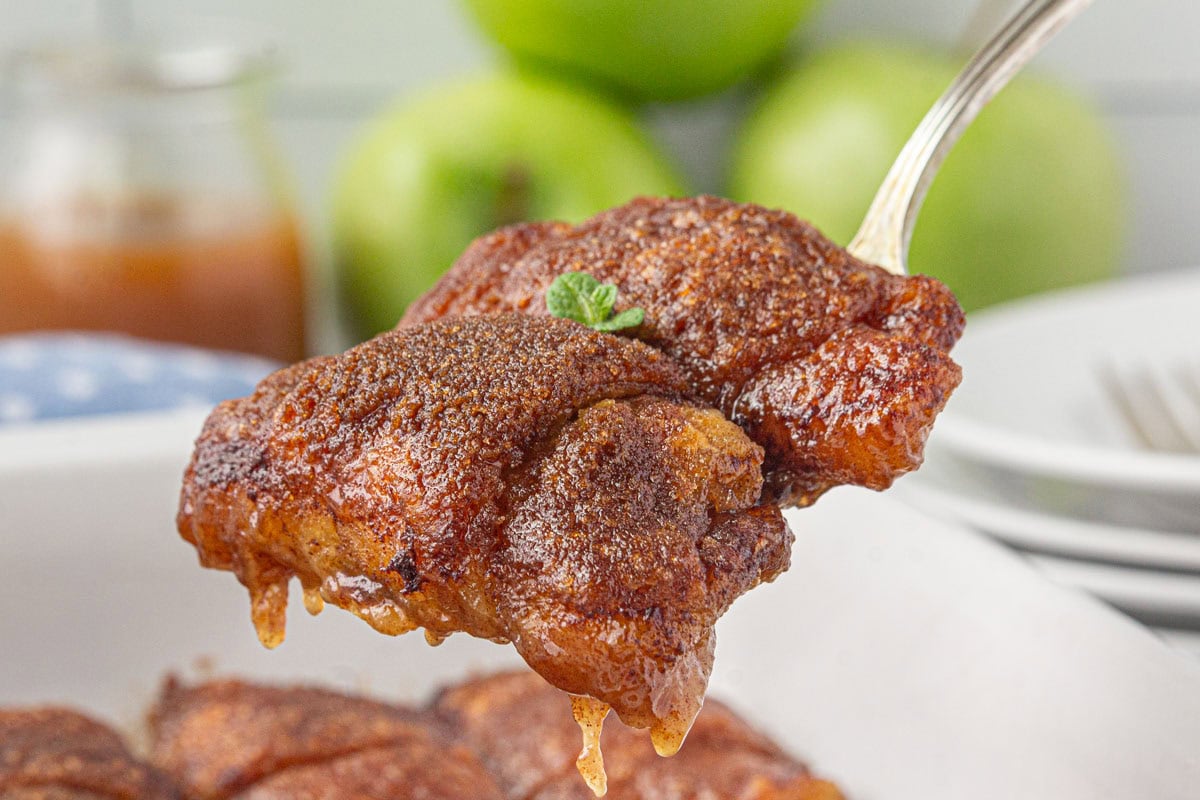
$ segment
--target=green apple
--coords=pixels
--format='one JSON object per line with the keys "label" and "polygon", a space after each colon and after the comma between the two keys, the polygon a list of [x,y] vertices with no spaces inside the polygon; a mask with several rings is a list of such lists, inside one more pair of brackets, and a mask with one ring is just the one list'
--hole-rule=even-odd
{"label": "green apple", "polygon": [[466,0],[482,28],[518,60],[591,79],[641,99],[665,101],[695,97],[725,88],[753,71],[782,48],[798,22],[816,3],[812,0]]}
{"label": "green apple", "polygon": [[[1095,113],[1075,95],[1049,82],[1022,76],[1014,80],[977,118],[942,166],[916,223],[910,256],[910,271],[934,275],[947,283],[969,310],[1026,294],[1113,275],[1120,257],[1124,210],[1121,171],[1109,134]],[[814,56],[771,90],[741,132],[729,191],[736,199],[785,208],[811,221],[837,242],[850,241],[887,169],[927,109],[952,80],[961,62],[956,58],[891,45],[860,42]]]}
{"label": "green apple", "polygon": [[475,237],[508,223],[542,219],[577,221],[640,194],[681,195],[681,182],[627,112],[588,94],[538,77],[501,74],[439,87],[382,115],[364,130],[342,163],[335,185],[333,239],[343,292],[361,334],[368,335],[393,326],[407,305],[434,282]]}

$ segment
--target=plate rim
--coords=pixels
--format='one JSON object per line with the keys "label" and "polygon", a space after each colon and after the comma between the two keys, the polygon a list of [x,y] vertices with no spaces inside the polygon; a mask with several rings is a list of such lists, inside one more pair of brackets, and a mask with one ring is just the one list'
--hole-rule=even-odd
{"label": "plate rim", "polygon": [[[1062,442],[1052,442],[1032,434],[986,422],[960,411],[952,401],[935,425],[938,443],[965,459],[1015,472],[1097,485],[1176,493],[1200,493],[1200,455],[1194,456]],[[1113,281],[1066,288],[994,306],[971,315],[968,321],[969,336],[986,336],[998,328],[1020,325],[1024,319],[1039,318],[1066,303],[1079,307],[1098,303],[1116,293],[1143,300],[1178,291],[1200,292],[1200,267],[1192,266],[1155,274],[1131,276]]]}
{"label": "plate rim", "polygon": [[[1149,528],[1106,524],[1052,514],[1040,509],[1023,508],[969,495],[926,479],[897,486],[896,497],[923,512],[938,516],[945,516],[1021,551],[1139,569],[1171,569],[1172,574],[1188,574],[1200,578],[1200,538],[1187,533],[1161,531]],[[1184,567],[1178,566],[1179,555],[1165,552],[1149,556],[1136,547],[1128,549],[1103,546],[1090,550],[1083,546],[1065,546],[1049,542],[1039,545],[1034,534],[1018,532],[1016,528],[1028,528],[1037,525],[1053,525],[1060,530],[1071,529],[1070,535],[1084,538],[1098,533],[1113,538],[1124,536],[1151,537],[1156,541],[1177,540],[1183,549],[1196,551],[1183,557],[1189,564]]]}
{"label": "plate rim", "polygon": [[[1074,587],[1110,603],[1118,608],[1135,613],[1167,614],[1189,619],[1200,620],[1200,575],[1188,574],[1168,574],[1149,569],[1080,560],[1036,553],[1022,553],[1024,557],[1048,579],[1060,584]],[[1160,591],[1145,591],[1145,584],[1135,585],[1143,580],[1160,586]]]}
{"label": "plate rim", "polygon": [[936,424],[939,444],[961,458],[1022,475],[1032,475],[1101,486],[1185,494],[1200,492],[1200,456],[1145,452],[1063,443],[1052,444],[1034,436],[1001,429],[996,426],[943,414]]}

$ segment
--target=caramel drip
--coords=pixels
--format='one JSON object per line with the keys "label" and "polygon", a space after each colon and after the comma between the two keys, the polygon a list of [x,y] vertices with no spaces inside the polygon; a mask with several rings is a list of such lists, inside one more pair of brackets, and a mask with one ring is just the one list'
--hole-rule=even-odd
{"label": "caramel drip", "polygon": [[448,634],[436,632],[427,628],[426,628],[424,632],[425,639],[430,646],[435,647],[439,646],[448,638]]}
{"label": "caramel drip", "polygon": [[319,585],[305,586],[302,594],[305,607],[309,614],[315,616],[321,613],[324,608],[325,602]]}
{"label": "caramel drip", "polygon": [[589,787],[598,798],[604,796],[607,791],[607,778],[604,766],[600,740],[604,720],[610,710],[610,706],[602,701],[587,696],[571,695],[572,713],[583,734],[583,748],[576,762],[577,769]]}
{"label": "caramel drip", "polygon": [[286,621],[286,611],[288,596],[288,584],[286,578],[281,581],[252,581],[250,585],[252,622],[262,646],[272,650],[282,643],[285,637]]}
{"label": "caramel drip", "polygon": [[675,755],[681,747],[691,727],[691,720],[684,721],[672,716],[656,720],[650,731],[652,744],[657,754],[663,757],[669,757]]}
{"label": "caramel drip", "polygon": [[391,636],[398,636],[416,629],[418,625],[396,604],[384,600],[370,605],[359,605],[348,602],[344,607],[356,614],[378,632]]}

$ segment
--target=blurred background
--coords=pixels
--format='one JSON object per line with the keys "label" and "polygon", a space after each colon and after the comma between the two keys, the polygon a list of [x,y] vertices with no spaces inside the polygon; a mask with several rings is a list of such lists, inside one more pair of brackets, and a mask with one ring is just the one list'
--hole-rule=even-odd
{"label": "blurred background", "polygon": [[[720,33],[734,25],[704,3],[681,25],[682,3],[660,3],[637,24],[679,40],[709,63],[733,63],[732,75],[703,75],[684,64],[678,85],[654,85],[659,67],[636,60],[656,51],[666,73],[684,57],[654,40],[608,44],[599,66],[586,64],[588,42],[563,48],[570,65],[545,54],[575,36],[602,40],[617,19],[557,31],[543,21],[555,2],[284,2],[280,0],[0,0],[0,53],[9,65],[0,119],[8,207],[33,204],[15,196],[13,173],[70,156],[31,147],[30,122],[81,106],[67,95],[28,97],[29,72],[50,84],[66,81],[62,61],[20,54],[40,44],[98,39],[185,52],[198,45],[234,49],[237,66],[209,61],[190,77],[238,83],[254,72],[254,57],[269,62],[264,91],[253,100],[265,121],[261,137],[237,121],[219,136],[263,138],[238,155],[190,154],[178,130],[152,132],[172,170],[223,173],[209,194],[228,195],[259,179],[293,212],[308,288],[308,351],[332,351],[386,326],[472,236],[521,216],[585,216],[637,192],[711,192],[786,207],[845,243],[898,145],[962,61],[1014,7],[1010,2],[835,0],[778,3],[745,41]],[[1028,91],[1014,86],[984,114],[946,165],[917,228],[912,268],[943,276],[971,308],[1077,281],[1193,265],[1200,250],[1200,228],[1191,219],[1200,206],[1200,70],[1192,34],[1200,23],[1200,8],[1182,0],[1149,0],[1143,3],[1097,2],[1036,61]],[[508,72],[511,52],[581,97],[599,96],[604,108],[571,109],[572,98],[545,97],[526,87],[461,83]],[[229,252],[272,251],[291,263],[288,224],[266,221],[244,234]],[[261,330],[224,345],[292,359],[298,351],[279,330]],[[285,269],[250,292],[291,304],[296,290]],[[400,153],[443,149],[477,156],[424,155],[423,168],[437,180],[402,173]],[[525,173],[502,165],[504,148],[529,150],[522,137],[543,140]],[[630,84],[603,73],[603,62],[629,62]],[[514,133],[504,114],[538,120],[532,131]],[[572,161],[605,162],[619,163],[581,174]],[[629,120],[652,139],[646,146],[621,127]],[[547,113],[575,120],[543,119],[540,103],[563,106]],[[21,242],[0,236],[10,255]],[[511,114],[483,107],[508,104]],[[333,301],[340,283],[346,303]]]}

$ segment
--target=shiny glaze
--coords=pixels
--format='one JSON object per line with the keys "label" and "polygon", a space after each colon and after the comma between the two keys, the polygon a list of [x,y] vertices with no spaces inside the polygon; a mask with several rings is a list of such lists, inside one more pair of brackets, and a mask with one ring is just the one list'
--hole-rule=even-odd
{"label": "shiny glaze", "polygon": [[558,274],[580,270],[619,287],[617,309],[644,307],[647,317],[635,335],[678,362],[694,395],[722,411],[767,450],[766,480],[770,497],[785,503],[808,504],[832,485],[851,483],[882,490],[898,475],[918,466],[930,424],[961,377],[947,354],[965,325],[962,311],[946,287],[926,276],[898,277],[855,259],[792,214],[710,197],[678,199],[643,198],[602,213],[577,226],[551,222],[513,226],[478,239],[430,292],[412,304],[400,327],[449,316],[511,312],[545,315],[544,291]]}
{"label": "shiny glaze", "polygon": [[760,505],[762,450],[717,412],[687,401],[684,377],[663,354],[639,342],[594,332],[574,322],[516,315],[444,321],[384,334],[337,357],[314,359],[269,376],[250,397],[221,404],[205,424],[186,476],[178,521],[181,535],[196,546],[204,565],[233,571],[250,592],[252,618],[267,647],[283,639],[288,580],[298,576],[311,612],[328,603],[348,609],[382,632],[396,635],[421,626],[433,644],[456,630],[514,645],[528,663],[556,687],[609,704],[627,724],[650,728],[663,752],[676,750],[702,703],[712,665],[714,623],[737,596],[786,569],[791,539],[777,507]]}

